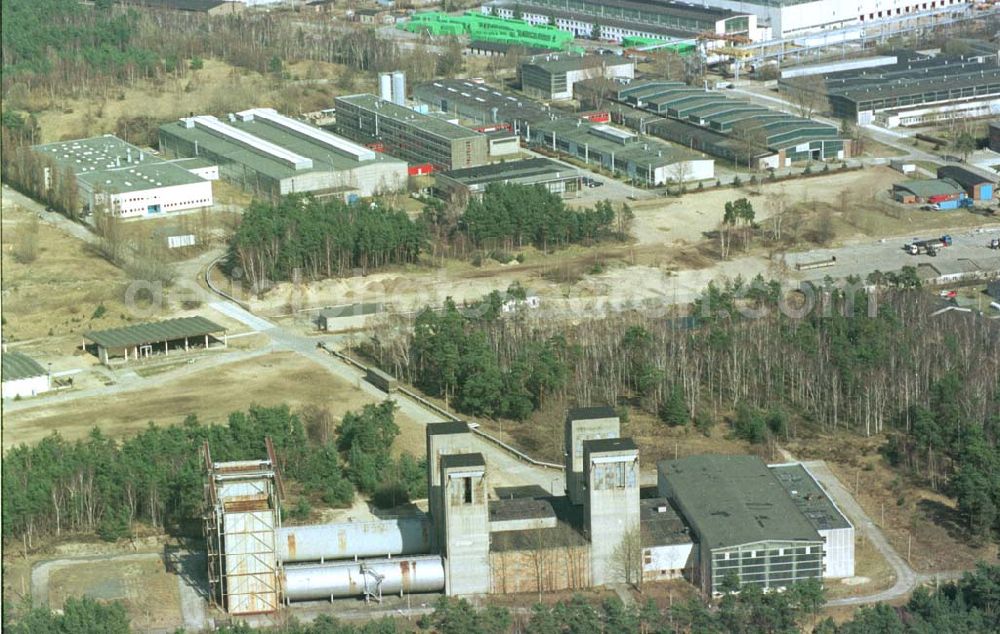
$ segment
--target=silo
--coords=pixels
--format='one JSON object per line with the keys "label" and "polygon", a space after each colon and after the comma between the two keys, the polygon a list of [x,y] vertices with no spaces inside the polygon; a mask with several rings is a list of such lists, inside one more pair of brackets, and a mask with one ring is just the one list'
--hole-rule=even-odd
{"label": "silo", "polygon": [[392,74],[392,101],[399,105],[405,105],[406,97],[406,90],[405,73],[401,71],[394,71]]}
{"label": "silo", "polygon": [[391,73],[386,72],[379,74],[379,84],[380,90],[379,95],[381,99],[388,101],[392,101],[392,82],[393,78]]}

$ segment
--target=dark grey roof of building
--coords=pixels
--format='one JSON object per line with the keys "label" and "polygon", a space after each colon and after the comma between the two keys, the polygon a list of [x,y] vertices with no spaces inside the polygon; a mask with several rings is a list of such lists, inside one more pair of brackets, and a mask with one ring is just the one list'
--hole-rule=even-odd
{"label": "dark grey roof of building", "polygon": [[468,46],[469,49],[474,50],[489,51],[498,53],[507,54],[511,48],[516,48],[525,55],[532,55],[542,53],[550,49],[535,47],[526,47],[515,44],[478,40],[471,40]]}
{"label": "dark grey roof of building", "polygon": [[46,375],[47,371],[36,361],[23,353],[17,352],[6,352],[2,354],[2,364],[0,364],[0,368],[2,368],[2,380],[5,382],[29,378]]}
{"label": "dark grey roof of building", "polygon": [[637,447],[632,438],[610,438],[606,439],[598,439],[584,440],[582,444],[585,453],[597,453],[621,451],[636,451]]}
{"label": "dark grey roof of building", "polygon": [[454,454],[445,455],[440,458],[440,465],[445,469],[456,468],[464,468],[485,467],[485,461],[481,453],[475,452],[476,453]]}
{"label": "dark grey roof of building", "polygon": [[619,417],[617,413],[611,406],[594,406],[592,407],[586,407],[570,408],[567,413],[567,420],[586,420],[608,418],[614,418]]}
{"label": "dark grey roof of building", "polygon": [[666,498],[640,499],[640,514],[642,547],[649,547],[689,543],[693,541],[688,528],[684,523],[678,512],[674,509]]}
{"label": "dark grey roof of building", "polygon": [[789,464],[785,465],[776,465],[769,467],[773,473],[803,514],[817,530],[824,530],[850,528],[851,524],[842,514],[818,483],[802,464]]}
{"label": "dark grey roof of building", "polygon": [[659,476],[666,479],[676,503],[702,543],[710,549],[722,548],[765,541],[794,541],[817,542],[822,540],[816,530],[795,504],[776,477],[759,458],[752,456],[699,455],[673,460],[663,460],[658,463]]}
{"label": "dark grey roof of building", "polygon": [[224,332],[225,328],[201,316],[195,316],[168,320],[100,331],[85,332],[83,337],[105,348],[119,348],[160,342]]}
{"label": "dark grey roof of building", "polygon": [[433,435],[443,435],[469,433],[470,429],[466,422],[456,421],[447,421],[449,422],[430,423],[426,425],[426,434],[430,436]]}
{"label": "dark grey roof of building", "polygon": [[183,11],[200,12],[206,12],[221,5],[228,4],[227,0],[125,0],[120,4],[135,4],[151,8],[163,8]]}
{"label": "dark grey roof of building", "polygon": [[490,532],[490,552],[525,551],[535,551],[543,549],[565,548],[583,546],[588,544],[587,540],[576,530],[571,526],[561,521],[555,527],[539,529],[531,529]]}
{"label": "dark grey roof of building", "polygon": [[576,70],[627,65],[634,65],[634,61],[622,56],[596,55],[584,55],[564,53],[546,53],[522,62],[522,67],[531,66],[551,74],[558,74]]}
{"label": "dark grey roof of building", "polygon": [[466,185],[496,182],[542,176],[549,174],[554,178],[562,177],[567,178],[575,177],[579,174],[579,170],[556,162],[546,158],[533,158],[517,161],[509,161],[445,172],[445,176]]}
{"label": "dark grey roof of building", "polygon": [[[915,58],[903,60],[894,65],[837,72],[827,76],[826,91],[830,96],[860,102],[932,93],[940,90],[959,91],[964,88],[991,85],[996,86],[1000,80],[1000,69],[996,65],[952,57],[940,56],[933,58]],[[787,80],[779,80],[779,84],[787,85]]]}
{"label": "dark grey roof of building", "polygon": [[996,183],[997,179],[961,166],[947,165],[938,168],[937,175],[939,179],[948,178],[956,182],[963,187],[968,189],[980,184],[989,183]]}
{"label": "dark grey roof of building", "polygon": [[430,134],[449,140],[455,140],[482,137],[481,133],[463,127],[440,118],[419,113],[409,108],[382,99],[375,95],[365,93],[335,97],[335,102],[343,102],[386,118],[408,125],[420,128]]}
{"label": "dark grey roof of building", "polygon": [[555,518],[556,514],[550,502],[544,499],[522,498],[491,500],[489,504],[489,521],[508,521],[522,519],[538,519]]}

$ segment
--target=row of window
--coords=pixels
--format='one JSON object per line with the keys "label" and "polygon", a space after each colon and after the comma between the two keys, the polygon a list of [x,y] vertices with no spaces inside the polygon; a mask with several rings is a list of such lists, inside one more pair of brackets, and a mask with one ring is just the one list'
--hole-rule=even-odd
{"label": "row of window", "polygon": [[[894,15],[891,9],[883,11],[871,12],[867,15],[868,20],[892,17],[930,9],[956,4],[956,0],[932,0],[934,1],[920,3],[904,7],[897,7]],[[863,13],[859,17],[859,21],[865,21],[867,17]]]}

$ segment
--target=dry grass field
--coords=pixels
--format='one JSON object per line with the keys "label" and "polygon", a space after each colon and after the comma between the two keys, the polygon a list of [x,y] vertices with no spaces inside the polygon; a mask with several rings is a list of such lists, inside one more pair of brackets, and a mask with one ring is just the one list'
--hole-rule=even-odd
{"label": "dry grass field", "polygon": [[[79,334],[87,330],[120,326],[128,321],[121,316],[127,312],[122,299],[129,280],[123,272],[96,254],[83,242],[44,222],[38,220],[34,215],[12,203],[4,196],[2,213],[2,272],[4,335],[11,342],[24,342],[46,337],[45,347],[71,355],[74,347],[80,344]],[[23,242],[31,239],[30,234],[34,234],[35,254],[33,261],[15,257]],[[93,317],[99,306],[104,306],[104,316]]]}
{"label": "dry grass field", "polygon": [[[288,404],[294,411],[309,405],[327,408],[337,420],[348,410],[357,410],[373,400],[357,388],[333,376],[311,361],[289,352],[277,352],[202,370],[195,363],[185,369],[145,379],[143,386],[123,392],[47,404],[41,401],[39,407],[11,412],[4,416],[4,450],[15,444],[33,443],[54,431],[69,439],[84,437],[95,426],[114,438],[136,433],[152,421],[160,425],[178,424],[192,413],[203,423],[222,423],[230,412],[245,409],[254,404],[265,406]],[[421,455],[424,447],[422,428],[398,413],[397,418],[403,432],[397,442],[397,448]]]}

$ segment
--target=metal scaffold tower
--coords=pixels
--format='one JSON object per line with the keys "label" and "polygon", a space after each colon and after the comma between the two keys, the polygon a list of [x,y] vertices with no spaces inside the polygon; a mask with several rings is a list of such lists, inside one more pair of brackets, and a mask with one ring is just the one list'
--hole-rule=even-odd
{"label": "metal scaffold tower", "polygon": [[211,602],[233,615],[268,613],[279,609],[279,572],[276,551],[275,532],[280,526],[280,500],[282,487],[272,444],[269,437],[266,441],[268,459],[216,463],[212,460],[208,442],[204,444],[202,457],[206,473],[204,527],[208,558],[208,574]]}

